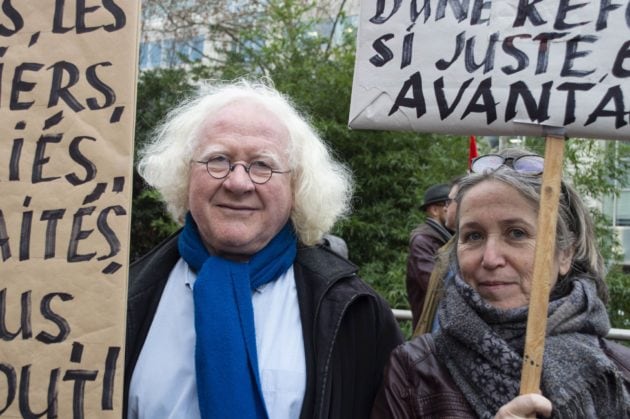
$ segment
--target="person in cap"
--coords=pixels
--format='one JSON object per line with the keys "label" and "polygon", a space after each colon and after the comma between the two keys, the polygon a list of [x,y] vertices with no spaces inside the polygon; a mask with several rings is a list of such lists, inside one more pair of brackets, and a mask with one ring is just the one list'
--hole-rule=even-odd
{"label": "person in cap", "polygon": [[425,222],[416,227],[412,232],[410,236],[406,278],[407,297],[412,311],[412,327],[415,329],[421,314],[429,282],[430,276],[435,264],[438,249],[448,242],[452,235],[450,231],[445,227],[446,215],[446,209],[449,202],[450,185],[445,183],[431,186],[426,191],[424,195],[424,201],[420,208],[425,212],[426,216]]}
{"label": "person in cap", "polygon": [[[448,253],[453,243],[453,237],[444,245],[440,247],[436,252],[435,257],[435,264],[431,273],[418,323],[414,328],[414,336],[431,331],[434,332],[439,328],[439,321],[435,315],[437,306],[442,297],[445,288],[453,282],[454,270],[450,265],[448,259]],[[461,175],[453,179],[449,185],[449,199],[445,204],[445,217],[444,225],[449,232],[454,233],[457,227],[457,205],[455,198],[459,189],[459,182],[467,175]]]}

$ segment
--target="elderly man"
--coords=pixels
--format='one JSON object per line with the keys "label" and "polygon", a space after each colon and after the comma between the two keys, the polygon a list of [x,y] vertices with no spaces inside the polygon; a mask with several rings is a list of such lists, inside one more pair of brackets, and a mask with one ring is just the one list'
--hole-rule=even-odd
{"label": "elderly man", "polygon": [[391,349],[403,340],[388,304],[357,276],[357,267],[322,244],[322,238],[348,209],[352,182],[348,170],[333,159],[326,145],[283,95],[262,84],[243,82],[201,88],[199,94],[170,113],[152,141],[142,152],[138,168],[145,181],[159,191],[171,215],[183,225],[183,229],[130,267],[125,387],[126,412],[129,418],[334,418],[367,417],[381,379],[381,372]]}
{"label": "elderly man", "polygon": [[451,233],[445,226],[447,207],[450,201],[449,196],[450,185],[446,184],[437,184],[428,188],[424,195],[424,201],[420,208],[425,212],[426,216],[425,222],[414,229],[411,234],[409,244],[409,252],[407,262],[406,285],[408,299],[412,313],[412,325],[415,330],[422,312],[431,274],[435,265],[438,249],[448,242],[451,237]]}

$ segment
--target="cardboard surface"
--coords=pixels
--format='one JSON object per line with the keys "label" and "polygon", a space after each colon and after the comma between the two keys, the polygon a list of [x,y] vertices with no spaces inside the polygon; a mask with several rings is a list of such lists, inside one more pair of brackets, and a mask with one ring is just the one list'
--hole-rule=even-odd
{"label": "cardboard surface", "polygon": [[349,124],[351,128],[401,130],[471,135],[546,135],[564,129],[568,137],[580,137],[629,140],[630,134],[630,20],[626,19],[630,5],[630,1],[592,2],[493,0],[449,1],[445,0],[370,0],[362,2]]}
{"label": "cardboard surface", "polygon": [[21,417],[33,414],[55,417],[120,418],[122,411],[125,317],[131,196],[137,67],[139,2],[123,0],[3,2],[0,17],[0,196],[0,351],[0,416]]}

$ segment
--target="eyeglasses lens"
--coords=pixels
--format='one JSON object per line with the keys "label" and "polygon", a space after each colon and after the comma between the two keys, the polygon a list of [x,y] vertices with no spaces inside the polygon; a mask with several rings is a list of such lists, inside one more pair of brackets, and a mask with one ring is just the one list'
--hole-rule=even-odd
{"label": "eyeglasses lens", "polygon": [[254,183],[258,183],[261,184],[267,182],[270,178],[272,174],[272,168],[261,162],[253,162],[249,167],[249,173],[250,177]]}
{"label": "eyeglasses lens", "polygon": [[475,173],[485,173],[494,171],[505,165],[520,173],[530,175],[537,175],[543,172],[544,160],[541,156],[533,155],[527,155],[519,157],[515,159],[509,158],[505,158],[499,155],[489,154],[490,155],[481,156],[474,160],[471,167],[471,171]]}
{"label": "eyeglasses lens", "polygon": [[230,165],[229,161],[220,159],[211,159],[206,162],[207,169],[210,175],[218,179],[223,178],[227,176],[230,169]]}
{"label": "eyeglasses lens", "polygon": [[514,170],[515,170],[521,173],[534,175],[539,174],[543,172],[544,162],[544,158],[537,156],[524,156],[517,159],[513,162]]}
{"label": "eyeglasses lens", "polygon": [[471,167],[471,171],[475,173],[484,173],[489,171],[493,171],[499,168],[504,162],[504,158],[500,156],[491,154],[489,155],[482,156],[474,160]]}

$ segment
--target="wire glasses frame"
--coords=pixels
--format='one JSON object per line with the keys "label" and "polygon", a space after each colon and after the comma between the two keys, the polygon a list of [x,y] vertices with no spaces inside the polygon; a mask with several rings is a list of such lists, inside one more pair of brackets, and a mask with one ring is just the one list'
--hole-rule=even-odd
{"label": "wire glasses frame", "polygon": [[471,172],[476,173],[484,173],[494,171],[505,165],[519,173],[527,175],[539,175],[543,173],[544,163],[544,158],[538,155],[525,155],[514,158],[512,157],[504,157],[497,154],[488,154],[476,158],[472,161],[471,168]]}
{"label": "wire glasses frame", "polygon": [[216,179],[223,179],[228,177],[230,173],[234,171],[237,166],[242,166],[252,182],[255,184],[264,184],[268,182],[274,173],[281,174],[289,173],[291,170],[282,171],[273,169],[266,163],[262,161],[254,161],[246,165],[245,163],[232,163],[227,159],[220,157],[215,157],[204,161],[192,160],[192,162],[205,165],[208,173],[212,177]]}

